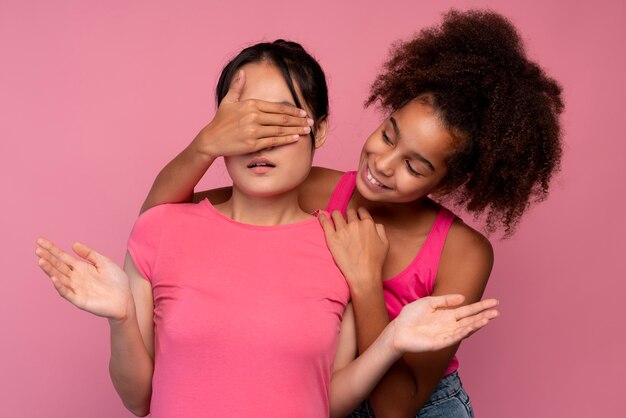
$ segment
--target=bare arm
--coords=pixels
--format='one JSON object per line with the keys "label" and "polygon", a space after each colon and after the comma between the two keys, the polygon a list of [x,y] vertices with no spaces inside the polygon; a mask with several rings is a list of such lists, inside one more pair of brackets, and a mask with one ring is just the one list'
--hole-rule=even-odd
{"label": "bare arm", "polygon": [[51,279],[56,289],[61,296],[79,308],[93,314],[107,318],[110,324],[111,352],[109,368],[113,384],[126,407],[137,416],[146,416],[149,412],[154,364],[153,360],[152,297],[150,284],[142,278],[127,257],[127,274],[114,263],[83,244],[74,244],[73,249],[84,261],[77,259],[66,253],[49,241],[39,238],[37,252],[40,266]]}
{"label": "bare arm", "polygon": [[308,135],[313,121],[307,118],[305,111],[286,104],[274,103],[257,100],[239,100],[245,84],[245,74],[241,69],[237,79],[232,82],[228,94],[224,97],[216,114],[211,122],[201,130],[194,140],[159,173],[141,209],[142,212],[154,206],[165,203],[192,202],[194,188],[217,157],[251,153],[265,148],[283,145],[299,140],[300,135]]}
{"label": "bare arm", "polygon": [[[338,416],[350,412],[374,387],[391,366],[397,367],[394,363],[401,357],[401,353],[421,353],[425,355],[456,344],[473,331],[469,331],[456,338],[447,338],[445,342],[437,339],[442,335],[427,328],[444,324],[435,322],[435,315],[458,315],[454,318],[470,321],[465,316],[472,315],[494,306],[495,301],[489,300],[452,310],[445,309],[462,303],[466,299],[461,295],[449,295],[436,298],[423,298],[406,306],[398,317],[390,323],[384,303],[381,304],[385,322],[376,335],[370,334],[372,338],[367,347],[358,350],[361,354],[353,363],[348,362],[358,349],[349,340],[356,338],[358,345],[363,337],[355,324],[356,309],[349,308],[342,324],[342,333],[335,363],[335,372],[331,387],[331,412],[338,412]],[[320,215],[320,221],[325,231],[328,244],[338,265],[346,276],[361,275],[372,272],[380,272],[386,253],[386,238],[382,226],[374,224],[371,220],[359,221],[354,211],[348,211],[349,223],[345,222],[339,213],[333,213],[334,227],[326,217]],[[389,348],[389,334],[393,342],[395,338],[411,336],[410,344],[401,349],[392,342],[392,349]],[[451,322],[439,329],[452,330],[461,323]],[[495,315],[495,311],[489,311],[484,315]],[[363,219],[368,213],[359,211]],[[424,327],[416,326],[420,319]],[[396,386],[394,380],[394,389],[405,390]],[[415,345],[420,341],[424,342],[422,346]],[[351,285],[351,290],[357,286]]]}
{"label": "bare arm", "polygon": [[[357,334],[358,352],[363,353],[378,337],[390,322],[383,295],[381,273],[385,252],[381,253],[379,240],[386,240],[381,225],[376,227],[366,211],[359,210],[359,220],[354,211],[348,211],[348,222],[343,221],[340,214],[332,214],[337,228],[335,232],[327,235],[327,241],[335,259],[350,284]],[[444,373],[459,345],[433,352],[403,355],[401,360],[394,364],[369,397],[377,417],[413,417],[427,400]],[[480,299],[490,273],[493,259],[490,243],[479,234],[462,224],[455,225],[450,232],[441,262],[433,295],[463,294],[466,303],[473,303]]]}
{"label": "bare arm", "polygon": [[[378,417],[413,417],[427,401],[443,375],[459,346],[456,344],[445,349],[430,353],[406,354],[388,373],[370,397],[371,403]],[[452,293],[465,295],[465,303],[474,303],[481,298],[488,280],[493,263],[493,254],[491,246],[486,239],[463,224],[457,224],[450,230],[442,256],[432,295],[435,296]],[[367,308],[367,294],[363,293],[363,302],[358,306],[362,309],[360,319],[357,319],[357,329],[361,330],[359,337],[359,348],[364,347],[375,338],[376,328],[385,323],[379,317],[386,318],[380,312],[377,317],[374,312],[369,312]]]}
{"label": "bare arm", "polygon": [[387,326],[365,351],[355,359],[356,350],[355,341],[354,316],[350,305],[346,310],[342,324],[339,344],[335,360],[334,369],[331,381],[330,402],[330,417],[344,417],[365,399],[388,369],[405,353],[411,352],[415,353],[434,351],[457,343],[462,339],[481,328],[498,315],[495,309],[497,301],[492,299],[450,310],[464,301],[462,295],[447,295],[445,296],[424,298],[405,306],[399,316]]}

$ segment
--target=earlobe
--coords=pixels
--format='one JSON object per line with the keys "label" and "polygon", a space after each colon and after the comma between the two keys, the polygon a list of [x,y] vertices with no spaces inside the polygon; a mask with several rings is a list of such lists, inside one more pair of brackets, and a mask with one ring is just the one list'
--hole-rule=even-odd
{"label": "earlobe", "polygon": [[315,128],[315,149],[320,148],[325,142],[327,137],[328,131],[328,118],[325,118],[318,122]]}

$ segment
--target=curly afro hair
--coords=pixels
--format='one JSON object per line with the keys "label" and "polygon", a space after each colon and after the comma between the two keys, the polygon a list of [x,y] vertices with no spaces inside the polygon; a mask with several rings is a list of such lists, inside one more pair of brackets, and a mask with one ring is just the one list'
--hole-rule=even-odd
{"label": "curly afro hair", "polygon": [[547,198],[551,176],[559,170],[562,152],[559,115],[563,110],[561,87],[536,64],[526,57],[522,41],[514,26],[505,17],[490,11],[474,10],[461,12],[452,10],[445,14],[441,26],[421,30],[412,40],[393,44],[388,60],[372,86],[366,107],[377,101],[383,110],[393,112],[415,98],[425,98],[438,112],[444,124],[452,131],[461,134],[455,151],[448,161],[448,173],[442,181],[442,189],[450,191],[445,199],[479,217],[484,215],[487,233],[503,227],[505,238],[512,234],[521,217],[531,204]]}

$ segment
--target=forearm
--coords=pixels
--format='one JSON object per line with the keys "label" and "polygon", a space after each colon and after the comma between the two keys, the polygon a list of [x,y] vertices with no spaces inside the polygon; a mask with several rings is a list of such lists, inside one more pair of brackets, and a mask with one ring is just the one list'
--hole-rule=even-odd
{"label": "forearm", "polygon": [[[399,360],[393,365],[372,391],[369,398],[377,417],[415,416],[415,403],[418,392],[418,387],[413,372],[404,361]],[[359,353],[365,352],[382,332],[389,323],[389,315],[385,304],[382,286],[371,286],[352,289],[352,300],[355,316],[358,349]]]}
{"label": "forearm", "polygon": [[344,368],[334,372],[331,380],[330,399],[330,416],[343,418],[351,412],[358,404],[364,400],[391,366],[400,358],[400,354],[392,347],[394,325],[390,324],[372,343],[366,351]]}
{"label": "forearm", "polygon": [[153,360],[145,346],[142,338],[136,316],[133,314],[123,321],[110,320],[111,356],[109,366],[110,375],[114,386],[126,407],[137,416],[146,416],[149,412],[152,387],[152,378],[154,367]]}
{"label": "forearm", "polygon": [[156,178],[147,197],[142,206],[141,212],[160,204],[169,203],[191,202],[193,197],[194,189],[205,173],[215,160],[215,158],[199,152],[195,149],[195,141],[189,145],[169,163],[163,168]]}

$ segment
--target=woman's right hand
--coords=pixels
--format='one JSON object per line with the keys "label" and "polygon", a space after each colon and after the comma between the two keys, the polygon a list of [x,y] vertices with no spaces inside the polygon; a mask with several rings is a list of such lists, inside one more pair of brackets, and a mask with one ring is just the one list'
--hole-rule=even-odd
{"label": "woman's right hand", "polygon": [[50,278],[59,294],[77,307],[90,313],[116,321],[124,321],[133,312],[134,306],[128,277],[124,271],[112,261],[82,243],[74,243],[72,247],[75,253],[85,261],[77,259],[62,250],[51,242],[43,238],[38,238],[36,253],[39,265]]}
{"label": "woman's right hand", "polygon": [[235,80],[233,80],[227,94],[223,99],[212,121],[200,131],[192,143],[196,151],[210,159],[214,159],[221,156],[241,155],[255,152],[262,149],[284,145],[298,141],[301,135],[309,135],[314,120],[308,118],[305,111],[287,104],[275,103],[252,99],[239,101],[245,84],[245,74],[244,70],[239,70]]}
{"label": "woman's right hand", "polygon": [[352,295],[363,286],[368,287],[372,285],[382,288],[382,268],[389,249],[389,243],[383,225],[375,223],[368,211],[364,208],[360,208],[356,211],[350,208],[346,212],[347,221],[338,210],[331,213],[332,222],[322,212],[318,218],[324,231],[327,244],[335,262],[348,282]]}

